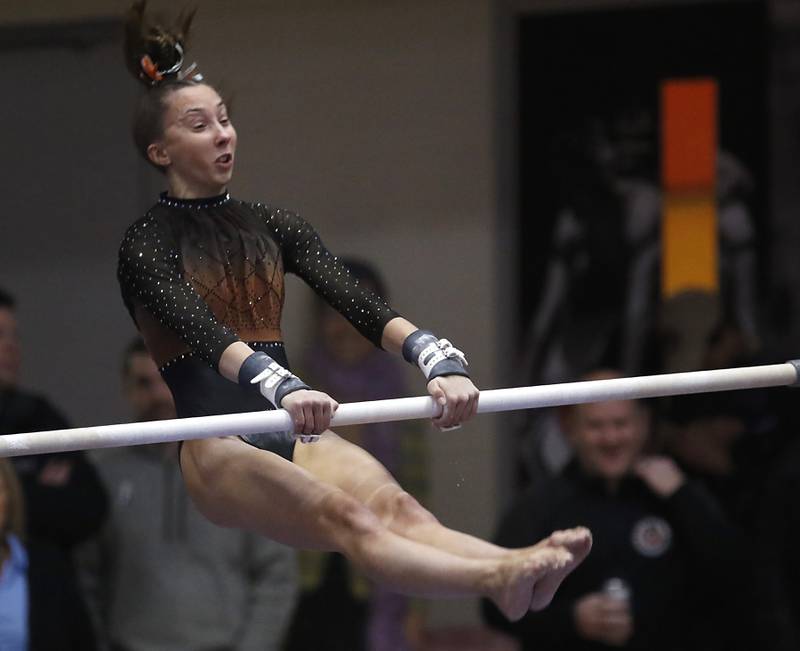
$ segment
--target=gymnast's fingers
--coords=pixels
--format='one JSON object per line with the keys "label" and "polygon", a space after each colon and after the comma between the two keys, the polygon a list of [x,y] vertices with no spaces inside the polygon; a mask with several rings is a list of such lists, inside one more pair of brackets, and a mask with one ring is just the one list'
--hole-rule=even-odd
{"label": "gymnast's fingers", "polygon": [[450,427],[463,423],[466,419],[466,411],[468,404],[468,395],[464,393],[458,393],[451,398],[451,403],[453,406]]}
{"label": "gymnast's fingers", "polygon": [[322,399],[314,402],[313,407],[315,427],[315,433],[318,434],[329,428],[331,416],[330,402],[326,399]]}
{"label": "gymnast's fingers", "polygon": [[479,401],[480,392],[476,389],[474,393],[470,398],[469,410],[469,414],[468,418],[470,419],[477,415],[478,411]]}
{"label": "gymnast's fingers", "polygon": [[305,420],[305,424],[301,433],[308,435],[318,433],[315,429],[315,422],[314,403],[310,401],[303,403],[303,412]]}
{"label": "gymnast's fingers", "polygon": [[292,418],[295,433],[302,433],[305,426],[305,415],[301,404],[293,403],[286,407]]}

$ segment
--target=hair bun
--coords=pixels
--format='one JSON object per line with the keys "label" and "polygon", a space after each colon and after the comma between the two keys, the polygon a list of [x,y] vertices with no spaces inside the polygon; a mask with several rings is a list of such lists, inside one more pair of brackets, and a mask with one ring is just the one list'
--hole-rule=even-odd
{"label": "hair bun", "polygon": [[170,28],[148,21],[145,16],[146,0],[135,0],[127,13],[125,24],[125,55],[126,65],[135,78],[150,87],[169,80],[191,78],[199,81],[203,77],[197,73],[195,63],[183,70],[184,52],[195,10],[183,10]]}

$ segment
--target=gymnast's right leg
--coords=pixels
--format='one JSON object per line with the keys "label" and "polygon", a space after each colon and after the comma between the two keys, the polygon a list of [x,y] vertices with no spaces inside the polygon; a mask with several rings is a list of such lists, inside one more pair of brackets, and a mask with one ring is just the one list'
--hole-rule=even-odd
{"label": "gymnast's right leg", "polygon": [[182,446],[181,465],[188,490],[198,507],[211,521],[223,526],[245,529],[296,547],[338,551],[346,555],[366,576],[404,594],[431,597],[484,596],[490,598],[509,619],[515,620],[524,615],[531,605],[536,583],[559,571],[573,560],[567,549],[555,548],[488,559],[469,559],[404,538],[392,532],[364,505],[340,489],[317,479],[309,472],[275,454],[255,448],[235,438],[188,441]]}
{"label": "gymnast's right leg", "polygon": [[511,554],[531,554],[534,548],[564,548],[572,554],[574,560],[558,572],[551,572],[537,583],[530,609],[539,610],[548,605],[564,578],[582,562],[591,549],[591,533],[582,527],[553,533],[533,546],[520,550],[510,550],[444,526],[438,519],[400,486],[383,465],[365,450],[340,437],[331,431],[326,431],[314,445],[297,445],[294,450],[294,462],[323,482],[338,487],[371,510],[389,530],[402,537],[461,557],[476,559],[501,558]]}

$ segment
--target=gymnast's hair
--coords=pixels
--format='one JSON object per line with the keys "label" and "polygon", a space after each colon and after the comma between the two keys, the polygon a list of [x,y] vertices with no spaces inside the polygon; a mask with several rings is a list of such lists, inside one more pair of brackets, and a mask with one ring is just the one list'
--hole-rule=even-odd
{"label": "gymnast's hair", "polygon": [[183,59],[195,10],[183,11],[170,27],[148,21],[145,15],[146,0],[135,0],[126,15],[124,51],[126,66],[133,76],[146,87],[135,109],[132,127],[133,138],[138,151],[149,163],[153,164],[147,154],[148,146],[163,136],[164,125],[163,120],[167,105],[167,96],[178,90],[204,83],[201,76],[194,72],[194,65],[183,68]]}

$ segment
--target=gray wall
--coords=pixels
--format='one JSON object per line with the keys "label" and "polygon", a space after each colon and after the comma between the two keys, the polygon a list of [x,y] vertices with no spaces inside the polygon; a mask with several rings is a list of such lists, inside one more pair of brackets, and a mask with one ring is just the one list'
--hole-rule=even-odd
{"label": "gray wall", "polygon": [[139,165],[127,141],[127,118],[134,89],[116,74],[117,45],[94,41],[92,47],[76,49],[59,40],[67,32],[53,32],[50,48],[0,50],[0,64],[8,87],[16,90],[0,104],[0,119],[4,125],[3,213],[0,228],[0,284],[18,297],[23,340],[23,383],[52,397],[75,424],[116,422],[125,415],[118,387],[119,349],[134,331],[121,306],[115,285],[115,249],[130,217],[138,211]]}

